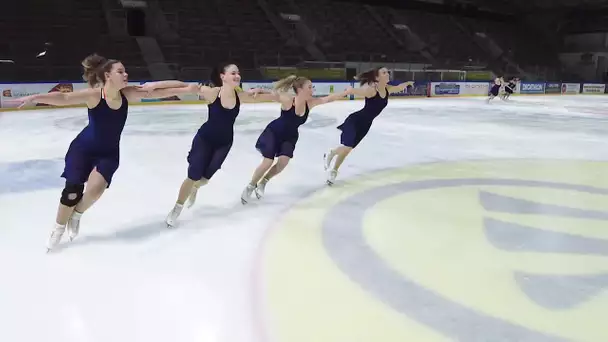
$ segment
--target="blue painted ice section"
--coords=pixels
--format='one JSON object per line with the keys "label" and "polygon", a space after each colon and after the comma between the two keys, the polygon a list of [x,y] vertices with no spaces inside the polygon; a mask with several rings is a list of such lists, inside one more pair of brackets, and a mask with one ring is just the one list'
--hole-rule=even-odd
{"label": "blue painted ice section", "polygon": [[15,162],[5,163],[0,162],[0,195],[10,193],[20,193],[55,188],[62,188],[64,184],[64,180],[60,176],[63,170],[64,162],[62,159],[47,159],[39,160],[35,159]]}

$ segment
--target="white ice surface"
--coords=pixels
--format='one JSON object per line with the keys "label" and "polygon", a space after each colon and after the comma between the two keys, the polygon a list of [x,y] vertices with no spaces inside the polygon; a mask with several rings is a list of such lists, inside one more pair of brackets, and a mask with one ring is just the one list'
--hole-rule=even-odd
{"label": "white ice surface", "polygon": [[[179,229],[165,230],[163,220],[172,207],[187,169],[186,158],[194,133],[206,117],[206,106],[174,105],[132,107],[122,140],[121,163],[112,185],[97,204],[83,216],[80,238],[53,254],[45,254],[45,244],[54,221],[62,184],[62,160],[70,142],[87,122],[85,109],[60,109],[0,113],[0,331],[0,341],[13,342],[29,341],[62,342],[175,341],[256,342],[252,313],[251,282],[256,248],[263,234],[279,213],[302,197],[324,186],[323,153],[339,142],[339,131],[334,128],[351,112],[360,109],[362,101],[336,102],[313,109],[308,123],[302,128],[294,159],[285,172],[270,183],[264,201],[243,208],[238,197],[261,158],[253,145],[265,125],[278,115],[278,104],[243,105],[236,125],[234,146],[224,166],[201,192],[195,209],[183,213]],[[482,98],[391,100],[364,141],[345,162],[338,180],[377,170],[432,161],[504,158],[550,158],[608,160],[608,96],[515,97],[508,103],[496,100],[488,106]],[[29,184],[28,190],[15,189],[14,183]]]}

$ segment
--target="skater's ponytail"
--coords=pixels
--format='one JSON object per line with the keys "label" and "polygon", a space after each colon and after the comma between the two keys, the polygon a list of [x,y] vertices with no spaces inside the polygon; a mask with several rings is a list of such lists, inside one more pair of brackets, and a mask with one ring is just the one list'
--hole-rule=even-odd
{"label": "skater's ponytail", "polygon": [[355,80],[359,82],[361,86],[365,84],[372,84],[376,82],[378,77],[379,71],[384,67],[376,67],[376,68],[366,71],[360,74],[355,77]]}
{"label": "skater's ponytail", "polygon": [[275,83],[274,88],[275,90],[283,92],[287,92],[289,89],[293,89],[294,92],[297,93],[299,88],[300,90],[306,83],[310,81],[308,78],[294,75],[291,75],[287,77],[280,80]]}
{"label": "skater's ponytail", "polygon": [[83,80],[87,82],[92,88],[100,84],[105,84],[105,73],[109,73],[112,69],[112,66],[117,63],[121,63],[118,60],[108,59],[104,57],[97,54],[92,54],[85,58],[81,63],[84,69],[83,76]]}

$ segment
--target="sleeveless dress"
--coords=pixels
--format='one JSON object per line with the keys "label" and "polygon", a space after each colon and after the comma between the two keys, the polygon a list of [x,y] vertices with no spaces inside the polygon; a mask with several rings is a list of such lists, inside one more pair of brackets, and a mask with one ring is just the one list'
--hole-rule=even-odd
{"label": "sleeveless dress", "polygon": [[388,103],[388,89],[386,89],[384,97],[381,97],[378,89],[376,89],[376,94],[370,98],[365,98],[365,103],[364,108],[349,115],[341,125],[336,127],[342,131],[341,138],[341,144],[348,147],[355,148],[367,134],[372,125],[374,119],[381,113]]}
{"label": "sleeveless dress", "polygon": [[295,98],[294,102],[289,110],[281,110],[280,117],[269,123],[258,139],[255,146],[258,151],[262,154],[264,158],[271,159],[280,156],[285,156],[292,158],[299,136],[298,128],[307,121],[309,114],[308,102],[305,106],[305,111],[303,115],[296,115]]}
{"label": "sleeveless dress", "polygon": [[96,168],[106,181],[109,187],[113,177],[119,166],[120,156],[120,140],[128,115],[128,101],[121,91],[122,106],[116,110],[110,108],[106,101],[105,92],[102,88],[100,102],[96,107],[88,110],[89,123],[71,143],[65,157],[65,167],[61,177],[65,178],[67,184],[80,185],[86,183],[91,172]]}
{"label": "sleeveless dress", "polygon": [[235,90],[236,102],[234,108],[228,109],[223,107],[221,103],[220,92],[214,102],[208,105],[208,120],[200,127],[192,141],[192,145],[187,158],[189,164],[188,171],[188,178],[197,181],[203,178],[209,180],[220,169],[232,147],[234,132],[234,125],[240,110],[240,103],[238,94]]}

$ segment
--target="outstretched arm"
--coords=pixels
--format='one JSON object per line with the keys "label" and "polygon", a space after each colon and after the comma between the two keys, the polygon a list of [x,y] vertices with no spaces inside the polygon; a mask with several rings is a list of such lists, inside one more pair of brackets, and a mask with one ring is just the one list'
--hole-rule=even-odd
{"label": "outstretched arm", "polygon": [[276,91],[274,90],[270,91],[266,91],[260,88],[256,88],[245,91],[239,93],[239,100],[244,103],[267,102],[281,102],[281,92]]}
{"label": "outstretched arm", "polygon": [[387,89],[389,93],[397,93],[403,91],[407,86],[412,84],[414,82],[405,82],[395,86],[387,85]]}
{"label": "outstretched arm", "polygon": [[[188,84],[177,81],[174,85],[177,87],[167,87],[173,84],[170,83],[167,83],[160,88],[152,90],[148,90],[142,87],[127,87],[122,91],[130,102],[136,102],[144,98],[151,99],[156,99],[169,97],[173,96],[193,94],[193,95],[197,94],[202,90],[199,84]],[[180,83],[184,85],[180,87]],[[165,81],[168,82],[175,82],[173,81]]]}
{"label": "outstretched arm", "polygon": [[253,88],[255,89],[250,89],[246,91],[239,92],[239,100],[246,103],[265,102],[281,102],[281,92],[274,90],[265,90],[261,88]]}
{"label": "outstretched arm", "polygon": [[359,88],[353,88],[350,92],[349,94],[352,94],[356,96],[369,98],[367,97],[373,97],[375,93],[375,88],[365,85]]}
{"label": "outstretched arm", "polygon": [[349,87],[344,90],[344,91],[340,93],[336,93],[323,97],[318,98],[314,98],[310,103],[311,103],[311,107],[313,107],[331,102],[338,100],[345,97],[346,96],[353,93],[354,88],[350,87]]}
{"label": "outstretched arm", "polygon": [[159,89],[172,88],[177,88],[186,87],[190,85],[190,84],[181,81],[175,80],[163,80],[165,81],[148,82],[140,86],[142,90],[143,89],[146,90],[151,91]]}
{"label": "outstretched arm", "polygon": [[66,93],[58,92],[54,92],[42,94],[37,94],[24,97],[14,100],[19,103],[19,109],[29,104],[34,104],[41,103],[56,106],[63,106],[83,104],[93,103],[99,99],[101,95],[100,94],[101,88],[89,88],[87,89]]}

